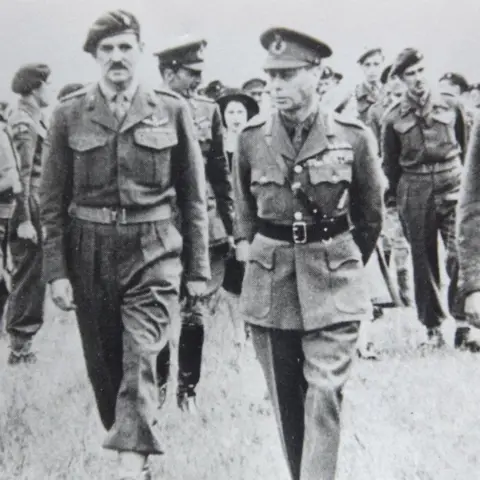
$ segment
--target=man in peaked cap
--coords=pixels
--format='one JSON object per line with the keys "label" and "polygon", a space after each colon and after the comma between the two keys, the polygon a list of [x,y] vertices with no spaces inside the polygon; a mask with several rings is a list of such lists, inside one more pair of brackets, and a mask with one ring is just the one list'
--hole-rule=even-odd
{"label": "man in peaked cap", "polygon": [[[158,355],[167,342],[171,320],[178,317],[178,299],[181,271],[180,254],[184,255],[184,287],[193,299],[203,295],[209,274],[204,165],[194,134],[192,120],[185,103],[173,92],[147,88],[138,79],[137,67],[143,49],[138,22],[132,14],[119,9],[102,15],[88,31],[84,49],[91,54],[101,69],[101,78],[98,82],[64,97],[54,113],[44,152],[45,168],[41,191],[42,217],[46,231],[44,273],[51,285],[52,299],[63,309],[76,309],[88,374],[93,387],[102,423],[108,431],[103,447],[119,452],[118,478],[124,480],[147,478],[145,467],[148,455],[162,453],[163,447],[157,416],[160,404],[157,363]],[[172,212],[174,203],[182,215],[181,236],[176,228]]]}
{"label": "man in peaked cap", "polygon": [[454,97],[459,98],[464,92],[468,91],[469,86],[467,80],[463,75],[457,73],[451,72],[446,73],[439,79],[440,93]]}
{"label": "man in peaked cap", "polygon": [[243,92],[251,96],[256,102],[261,107],[264,94],[267,84],[265,80],[261,78],[256,77],[250,79],[243,83],[241,88]]}
{"label": "man in peaked cap", "polygon": [[36,362],[36,356],[31,347],[33,338],[43,323],[43,307],[45,292],[45,284],[42,278],[43,237],[40,219],[38,194],[42,167],[41,155],[46,131],[46,126],[43,111],[51,102],[51,88],[49,84],[50,68],[44,64],[28,64],[21,67],[15,74],[12,80],[12,91],[19,95],[19,100],[9,117],[8,122],[12,140],[18,156],[21,189],[17,194],[15,209],[10,224],[10,246],[13,262],[12,287],[6,314],[6,328],[10,338],[10,354],[7,361],[11,365]]}
{"label": "man in peaked cap", "polygon": [[209,82],[205,88],[204,87],[204,92],[203,92],[205,96],[215,101],[221,96],[223,91],[224,91],[225,87],[221,81],[219,80],[214,80],[210,82]]}
{"label": "man in peaked cap", "polygon": [[247,262],[240,300],[241,310],[251,328],[253,343],[267,382],[291,475],[294,480],[333,480],[335,476],[340,435],[340,415],[344,386],[347,379],[358,336],[359,322],[372,314],[369,293],[363,282],[363,266],[374,249],[382,224],[382,177],[371,132],[360,124],[321,109],[316,91],[322,70],[321,60],[331,55],[330,47],[316,39],[288,28],[271,28],[261,36],[261,43],[268,53],[264,68],[268,76],[275,111],[264,117],[254,117],[240,135],[237,153],[233,163],[234,187],[236,203],[235,232],[237,260]]}
{"label": "man in peaked cap", "polygon": [[[406,94],[384,117],[382,142],[383,164],[390,190],[395,196],[405,233],[411,245],[416,305],[419,319],[426,328],[427,338],[425,343],[433,347],[455,343],[459,347],[470,344],[468,327],[464,326],[463,313],[458,304],[458,261],[456,245],[455,221],[463,159],[466,147],[466,121],[460,104],[452,97],[443,96],[430,86],[426,78],[426,69],[422,52],[408,47],[399,54],[391,70],[391,76],[398,76],[406,85]],[[448,290],[448,310],[441,295],[438,244],[437,237],[439,232],[444,242],[446,253],[446,269],[450,279]],[[454,330],[452,317],[457,320],[457,334],[455,338],[449,333]]]}
{"label": "man in peaked cap", "polygon": [[[177,402],[180,409],[190,413],[196,413],[196,387],[200,380],[204,334],[204,324],[207,313],[207,305],[212,296],[217,294],[223,282],[226,258],[233,243],[233,194],[228,165],[223,146],[223,127],[218,105],[211,99],[195,95],[196,88],[200,82],[203,68],[203,51],[207,42],[203,39],[184,37],[168,48],[156,53],[159,61],[159,71],[166,85],[172,90],[184,97],[188,104],[194,121],[196,136],[204,158],[207,183],[206,190],[208,202],[210,261],[212,277],[207,287],[204,297],[195,301],[186,292],[183,296],[182,323],[179,345]],[[161,358],[166,357],[168,353],[162,352]]]}

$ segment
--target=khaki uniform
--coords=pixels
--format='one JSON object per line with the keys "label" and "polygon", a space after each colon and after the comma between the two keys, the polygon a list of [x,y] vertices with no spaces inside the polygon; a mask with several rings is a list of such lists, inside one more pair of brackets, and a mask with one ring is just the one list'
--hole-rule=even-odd
{"label": "khaki uniform", "polygon": [[[111,449],[144,453],[161,453],[162,449],[158,420],[157,357],[168,340],[169,325],[173,317],[178,315],[178,299],[181,271],[180,255],[182,250],[186,260],[183,274],[186,280],[207,280],[209,276],[204,166],[187,105],[175,93],[138,87],[123,121],[116,120],[97,84],[65,98],[54,114],[45,149],[45,169],[42,186],[42,217],[46,230],[44,273],[48,281],[68,277],[72,282],[79,326],[90,380],[93,386],[103,424],[109,431],[104,446]],[[181,235],[175,227],[171,208],[175,201],[182,216]]]}
{"label": "khaki uniform", "polygon": [[[21,98],[16,108],[9,117],[8,122],[12,137],[13,143],[18,155],[21,190],[17,198],[15,209],[11,220],[10,245],[13,260],[14,270],[12,277],[12,288],[7,309],[6,320],[7,331],[11,337],[11,345],[14,350],[20,352],[29,350],[32,339],[43,323],[43,307],[45,292],[45,284],[42,278],[43,249],[42,242],[42,230],[39,215],[39,189],[42,166],[41,154],[46,133],[46,128],[41,110],[32,101]],[[37,233],[38,239],[38,244],[18,237],[17,231],[20,224],[27,221],[32,223]]]}
{"label": "khaki uniform", "polygon": [[440,232],[447,251],[446,268],[451,280],[448,295],[450,311],[454,317],[460,318],[461,314],[456,307],[458,264],[455,233],[455,217],[460,185],[463,152],[465,148],[465,121],[462,110],[455,101],[432,92],[423,106],[418,105],[408,94],[388,112],[384,119],[382,148],[384,169],[389,181],[390,190],[395,194],[400,215],[406,236],[411,246],[415,288],[415,297],[419,319],[428,328],[436,327],[449,315],[443,304],[440,289],[440,278],[437,237]]}
{"label": "khaki uniform", "polygon": [[[279,112],[265,119],[255,117],[240,135],[239,147],[233,162],[236,217],[235,240],[248,240],[251,244],[240,301],[241,309],[251,326],[254,344],[265,374],[275,410],[283,444],[294,479],[334,479],[340,430],[339,421],[342,393],[358,332],[358,322],[372,316],[368,287],[363,280],[363,267],[374,249],[382,224],[382,176],[373,137],[358,123],[319,111],[300,149],[296,149],[284,126]],[[313,241],[302,244],[273,238],[259,232],[259,224],[290,228],[297,221],[305,222],[307,228],[319,222],[294,193],[296,182],[322,207],[323,219],[337,219],[347,216],[351,227],[325,241]],[[284,164],[289,172],[281,171]]]}

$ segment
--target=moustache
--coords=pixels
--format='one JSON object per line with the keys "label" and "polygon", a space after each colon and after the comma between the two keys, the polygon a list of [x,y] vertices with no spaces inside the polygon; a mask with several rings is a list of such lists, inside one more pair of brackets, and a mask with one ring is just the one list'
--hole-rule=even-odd
{"label": "moustache", "polygon": [[126,69],[126,67],[123,63],[117,62],[116,63],[112,63],[112,64],[109,69],[110,70],[115,70]]}

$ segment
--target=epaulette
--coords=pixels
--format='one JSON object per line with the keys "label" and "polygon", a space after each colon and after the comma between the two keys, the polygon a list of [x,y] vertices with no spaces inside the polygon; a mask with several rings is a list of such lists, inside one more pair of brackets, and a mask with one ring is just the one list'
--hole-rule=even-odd
{"label": "epaulette", "polygon": [[249,119],[248,121],[244,127],[243,126],[243,131],[262,126],[267,122],[267,118],[263,115],[262,114],[258,114]]}
{"label": "epaulette", "polygon": [[153,90],[155,93],[165,95],[172,97],[176,99],[182,99],[182,97],[178,94],[172,90],[170,89],[159,87],[154,87]]}
{"label": "epaulette", "polygon": [[23,110],[19,109],[13,111],[9,117],[8,122],[8,124],[12,129],[16,127],[14,126],[21,125],[35,125],[34,121],[28,113]]}
{"label": "epaulette", "polygon": [[77,97],[84,96],[91,90],[91,84],[88,84],[82,87],[82,88],[68,94],[60,98],[58,102],[63,103],[69,100]]}
{"label": "epaulette", "polygon": [[332,116],[333,120],[343,125],[352,126],[361,129],[365,129],[366,127],[361,121],[353,117],[337,113],[338,112],[332,112]]}
{"label": "epaulette", "polygon": [[195,100],[211,104],[215,104],[216,103],[215,100],[212,99],[206,96],[200,95],[196,95],[192,97]]}

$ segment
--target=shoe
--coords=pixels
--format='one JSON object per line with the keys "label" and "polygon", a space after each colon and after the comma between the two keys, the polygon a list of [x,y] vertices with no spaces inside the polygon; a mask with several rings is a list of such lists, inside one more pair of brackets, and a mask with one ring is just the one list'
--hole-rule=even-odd
{"label": "shoe", "polygon": [[181,392],[177,397],[177,403],[180,410],[191,415],[198,415],[198,409],[196,403],[196,397],[194,393]]}
{"label": "shoe", "polygon": [[377,320],[379,318],[383,317],[384,314],[383,309],[381,306],[377,305],[373,305],[373,320]]}
{"label": "shoe", "polygon": [[436,348],[440,348],[444,346],[445,342],[441,331],[439,326],[437,327],[433,327],[427,328],[427,339],[422,342],[421,346],[423,347]]}
{"label": "shoe", "polygon": [[14,352],[13,349],[10,353],[7,361],[8,365],[18,365],[23,363],[24,364],[34,364],[37,362],[37,358],[36,354],[32,352],[24,353],[20,353]]}
{"label": "shoe", "polygon": [[480,337],[479,333],[477,329],[473,329],[468,326],[457,327],[455,334],[455,348],[462,350],[468,351],[472,353],[480,353]]}

